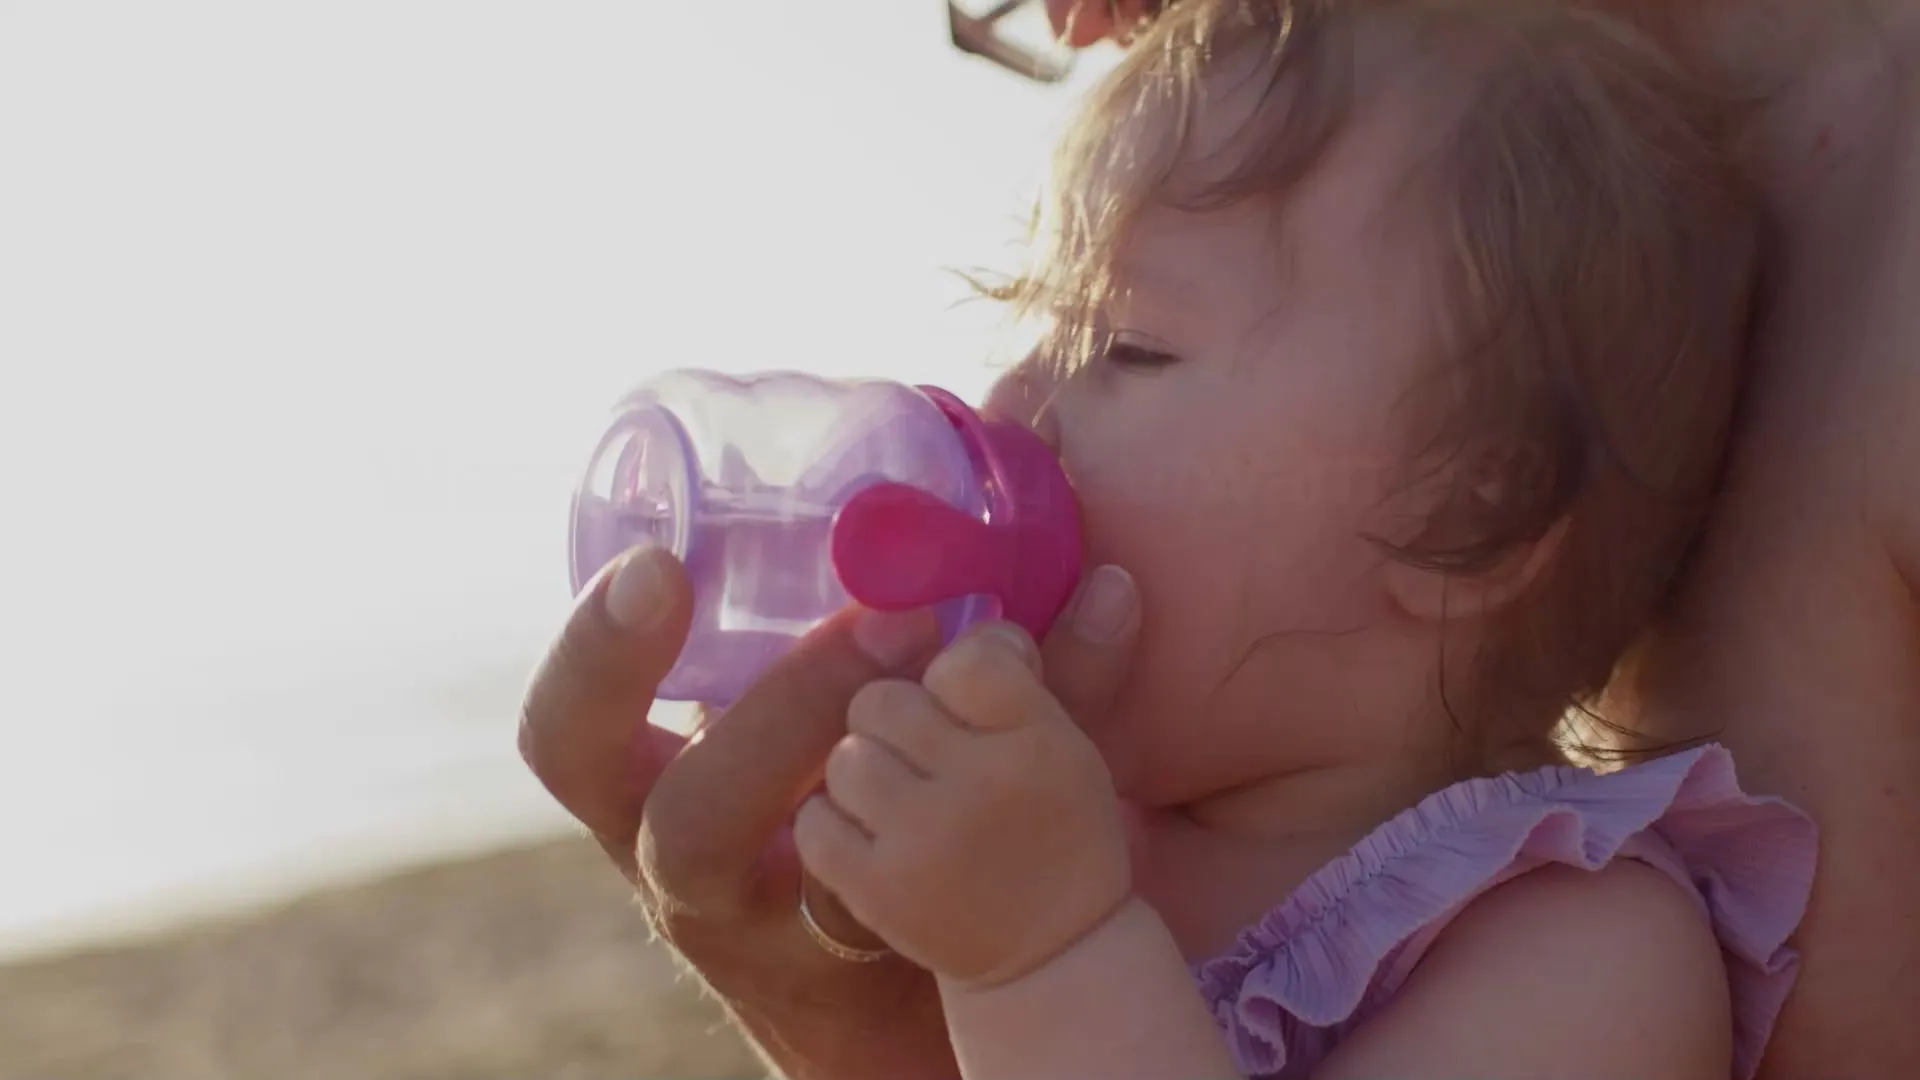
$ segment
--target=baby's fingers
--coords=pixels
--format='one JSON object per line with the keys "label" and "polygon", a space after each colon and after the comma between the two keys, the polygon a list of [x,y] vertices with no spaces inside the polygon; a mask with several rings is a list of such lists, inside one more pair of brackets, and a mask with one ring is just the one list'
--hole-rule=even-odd
{"label": "baby's fingers", "polygon": [[1011,624],[995,622],[978,628],[941,653],[929,666],[921,682],[932,697],[963,726],[980,731],[1002,731],[1030,725],[1061,711],[1041,680],[1039,651],[1028,634]]}

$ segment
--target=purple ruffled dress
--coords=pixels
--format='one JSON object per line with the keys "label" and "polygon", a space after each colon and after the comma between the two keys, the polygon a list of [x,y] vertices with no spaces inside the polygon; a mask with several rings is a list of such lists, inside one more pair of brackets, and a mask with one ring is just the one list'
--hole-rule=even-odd
{"label": "purple ruffled dress", "polygon": [[1472,780],[1442,790],[1393,818],[1304,882],[1283,904],[1243,931],[1230,951],[1198,966],[1195,974],[1243,1072],[1255,1077],[1304,1078],[1351,1032],[1394,996],[1447,923],[1474,897],[1533,868],[1556,863],[1595,870],[1618,858],[1633,858],[1661,870],[1690,891],[1713,923],[1728,967],[1735,1022],[1734,1079],[1750,1080],[1797,971],[1797,955],[1784,944],[1801,919],[1809,898],[1818,842],[1810,819],[1782,800],[1744,795],[1726,749],[1712,745],[1605,774],[1567,766]]}

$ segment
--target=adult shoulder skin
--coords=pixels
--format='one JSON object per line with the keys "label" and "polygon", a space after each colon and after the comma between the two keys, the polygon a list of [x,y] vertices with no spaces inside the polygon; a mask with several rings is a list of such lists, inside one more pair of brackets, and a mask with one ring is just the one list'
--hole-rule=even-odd
{"label": "adult shoulder skin", "polygon": [[1920,591],[1920,173],[1920,3],[1863,5],[1767,116],[1760,138],[1776,223],[1751,386],[1721,503],[1669,619],[1656,635],[1636,686],[1645,725],[1664,738],[1717,737],[1734,750],[1746,788],[1785,796],[1812,814],[1821,828],[1822,856],[1811,908],[1796,941],[1804,957],[1800,980],[1775,1032],[1763,1075],[1776,1078],[1920,1075],[1920,863]]}

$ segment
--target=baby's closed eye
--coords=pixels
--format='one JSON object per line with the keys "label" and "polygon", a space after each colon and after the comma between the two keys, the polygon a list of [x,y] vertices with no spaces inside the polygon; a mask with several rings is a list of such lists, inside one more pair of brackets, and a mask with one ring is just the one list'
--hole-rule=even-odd
{"label": "baby's closed eye", "polygon": [[1143,371],[1157,371],[1181,362],[1182,358],[1160,343],[1124,333],[1112,335],[1103,345],[1099,354],[1101,360],[1125,369]]}

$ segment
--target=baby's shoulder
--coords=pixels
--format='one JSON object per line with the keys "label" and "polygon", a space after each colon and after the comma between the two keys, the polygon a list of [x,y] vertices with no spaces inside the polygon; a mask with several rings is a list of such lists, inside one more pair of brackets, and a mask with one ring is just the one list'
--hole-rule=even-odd
{"label": "baby's shoulder", "polygon": [[1644,973],[1672,959],[1671,974],[1680,975],[1703,959],[1709,962],[1716,981],[1724,982],[1717,935],[1695,896],[1665,873],[1635,859],[1618,859],[1590,871],[1558,862],[1530,869],[1466,903],[1424,952],[1419,970],[1409,977],[1407,986],[1440,970],[1477,968],[1492,964],[1511,970],[1577,971],[1603,983],[1617,968]]}
{"label": "baby's shoulder", "polygon": [[1519,875],[1467,902],[1423,953],[1421,973],[1461,964],[1458,958],[1473,954],[1475,964],[1491,960],[1516,967],[1549,969],[1555,961],[1602,980],[1616,965],[1629,960],[1628,969],[1646,971],[1643,962],[1671,955],[1678,963],[1675,974],[1702,957],[1710,961],[1718,979],[1723,969],[1714,928],[1695,895],[1662,871],[1634,859],[1616,859],[1592,871],[1561,863],[1546,864]]}
{"label": "baby's shoulder", "polygon": [[[1709,746],[1608,773],[1561,767],[1471,780],[1436,793],[1378,828],[1345,855],[1322,868],[1240,937],[1232,949],[1198,968],[1200,985],[1245,1069],[1256,1075],[1304,1076],[1364,1027],[1377,1037],[1387,1019],[1469,1008],[1476,1001],[1524,1026],[1526,1004],[1549,1010],[1603,1010],[1582,1022],[1612,1025],[1652,1000],[1649,984],[1730,1017],[1734,1076],[1750,1076],[1798,966],[1785,941],[1799,923],[1810,893],[1816,845],[1812,822],[1783,801],[1742,793],[1725,749]],[[1429,1004],[1422,990],[1444,980],[1448,988]],[[1622,994],[1633,999],[1626,1010],[1606,1004]],[[1449,1011],[1449,1023],[1472,1023]]]}
{"label": "baby's shoulder", "polygon": [[1531,1002],[1549,1010],[1603,1008],[1605,1012],[1585,1014],[1582,1021],[1625,1031],[1657,1032],[1661,1015],[1685,1017],[1689,1025],[1712,1020],[1721,1028],[1722,1045],[1731,1029],[1725,964],[1714,927],[1691,894],[1663,872],[1634,859],[1621,859],[1591,872],[1563,864],[1540,867],[1493,889],[1469,903],[1436,940],[1395,1000],[1400,1003],[1434,990],[1498,1007],[1508,1017],[1527,1011]]}
{"label": "baby's shoulder", "polygon": [[1411,1075],[1418,1067],[1463,1075],[1550,1075],[1566,1060],[1569,1046],[1579,1046],[1582,1067],[1599,1075],[1725,1078],[1733,1071],[1734,1027],[1727,969],[1712,925],[1691,895],[1664,873],[1634,860],[1619,860],[1592,871],[1559,864],[1537,868],[1492,889],[1468,903],[1441,933],[1397,992],[1329,1051],[1314,1077]]}

